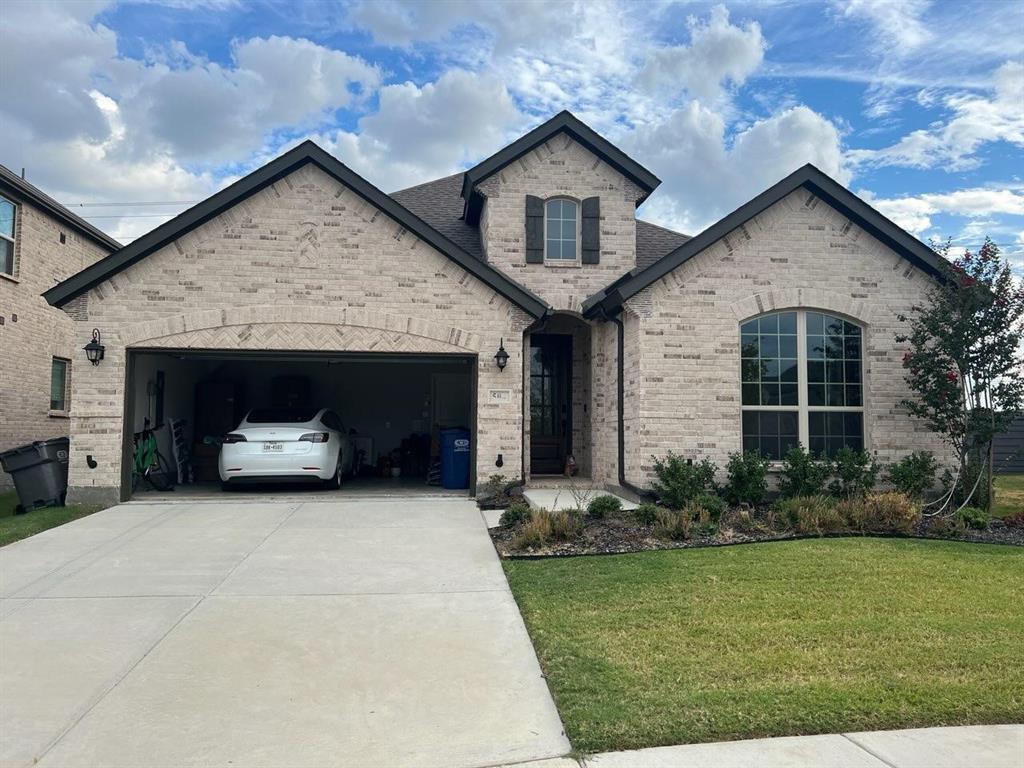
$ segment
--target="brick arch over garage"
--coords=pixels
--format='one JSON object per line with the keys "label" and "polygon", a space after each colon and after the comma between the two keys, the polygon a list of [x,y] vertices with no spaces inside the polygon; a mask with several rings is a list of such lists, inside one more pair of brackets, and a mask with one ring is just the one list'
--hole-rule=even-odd
{"label": "brick arch over garage", "polygon": [[265,305],[198,311],[131,325],[121,331],[121,340],[125,347],[219,349],[447,353],[476,354],[482,349],[483,341],[479,335],[461,328],[427,321],[410,316],[347,308],[287,307]]}
{"label": "brick arch over garage", "polygon": [[843,315],[866,326],[873,325],[878,307],[852,297],[823,289],[809,288],[780,288],[753,294],[731,304],[730,309],[738,322],[769,312],[788,309],[802,309],[819,310]]}

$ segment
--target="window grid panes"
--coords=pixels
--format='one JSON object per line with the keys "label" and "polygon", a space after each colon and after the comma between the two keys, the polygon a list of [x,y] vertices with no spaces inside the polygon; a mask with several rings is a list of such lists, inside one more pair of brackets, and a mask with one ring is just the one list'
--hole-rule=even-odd
{"label": "window grid panes", "polygon": [[545,208],[546,213],[545,228],[545,257],[549,260],[563,260],[574,261],[577,257],[577,205],[574,201],[561,199],[547,201]]}
{"label": "window grid panes", "polygon": [[803,443],[812,453],[834,455],[844,445],[859,451],[865,447],[863,411],[863,333],[860,327],[841,318],[819,312],[798,310],[768,314],[745,322],[740,325],[742,429],[744,450],[757,450],[772,460],[780,460],[790,448]]}
{"label": "window grid panes", "polygon": [[15,225],[16,208],[13,203],[4,198],[0,197],[0,272],[13,275],[14,271]]}
{"label": "window grid panes", "polygon": [[51,369],[51,377],[50,410],[57,411],[67,411],[67,375],[68,361],[53,357]]}

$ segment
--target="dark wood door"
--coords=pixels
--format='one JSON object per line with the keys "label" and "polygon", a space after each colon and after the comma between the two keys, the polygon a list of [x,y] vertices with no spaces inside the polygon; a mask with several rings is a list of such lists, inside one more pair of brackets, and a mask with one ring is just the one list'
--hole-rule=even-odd
{"label": "dark wood door", "polygon": [[564,470],[565,460],[571,449],[571,370],[572,336],[551,334],[531,335],[530,376],[530,418],[531,472],[535,474],[561,474]]}

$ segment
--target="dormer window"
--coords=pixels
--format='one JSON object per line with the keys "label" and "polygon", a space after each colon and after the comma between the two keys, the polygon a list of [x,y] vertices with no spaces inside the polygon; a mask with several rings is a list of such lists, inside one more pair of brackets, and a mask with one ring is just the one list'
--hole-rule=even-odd
{"label": "dormer window", "polygon": [[557,198],[546,201],[545,206],[545,250],[544,257],[546,261],[569,262],[577,262],[579,255],[579,217],[578,204],[571,199]]}

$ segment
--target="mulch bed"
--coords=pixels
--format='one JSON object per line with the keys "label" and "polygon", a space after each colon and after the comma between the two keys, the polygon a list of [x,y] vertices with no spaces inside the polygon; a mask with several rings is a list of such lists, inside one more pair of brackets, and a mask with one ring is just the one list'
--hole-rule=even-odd
{"label": "mulch bed", "polygon": [[[843,536],[860,536],[853,533],[827,534],[823,536],[811,536],[785,530],[759,531],[742,531],[735,528],[727,528],[714,535],[695,534],[691,539],[679,541],[656,538],[651,527],[638,523],[630,512],[607,516],[604,520],[587,520],[581,536],[571,541],[555,542],[537,549],[516,550],[511,547],[517,528],[504,526],[490,529],[490,535],[500,556],[507,558],[552,557],[607,554],[734,545],[748,543]],[[966,530],[955,536],[937,532],[935,527],[941,524],[933,517],[922,521],[910,536],[899,534],[871,533],[867,536],[895,536],[901,538],[918,538],[1024,546],[1024,527],[1006,525],[1000,520],[992,521],[987,530]]]}

